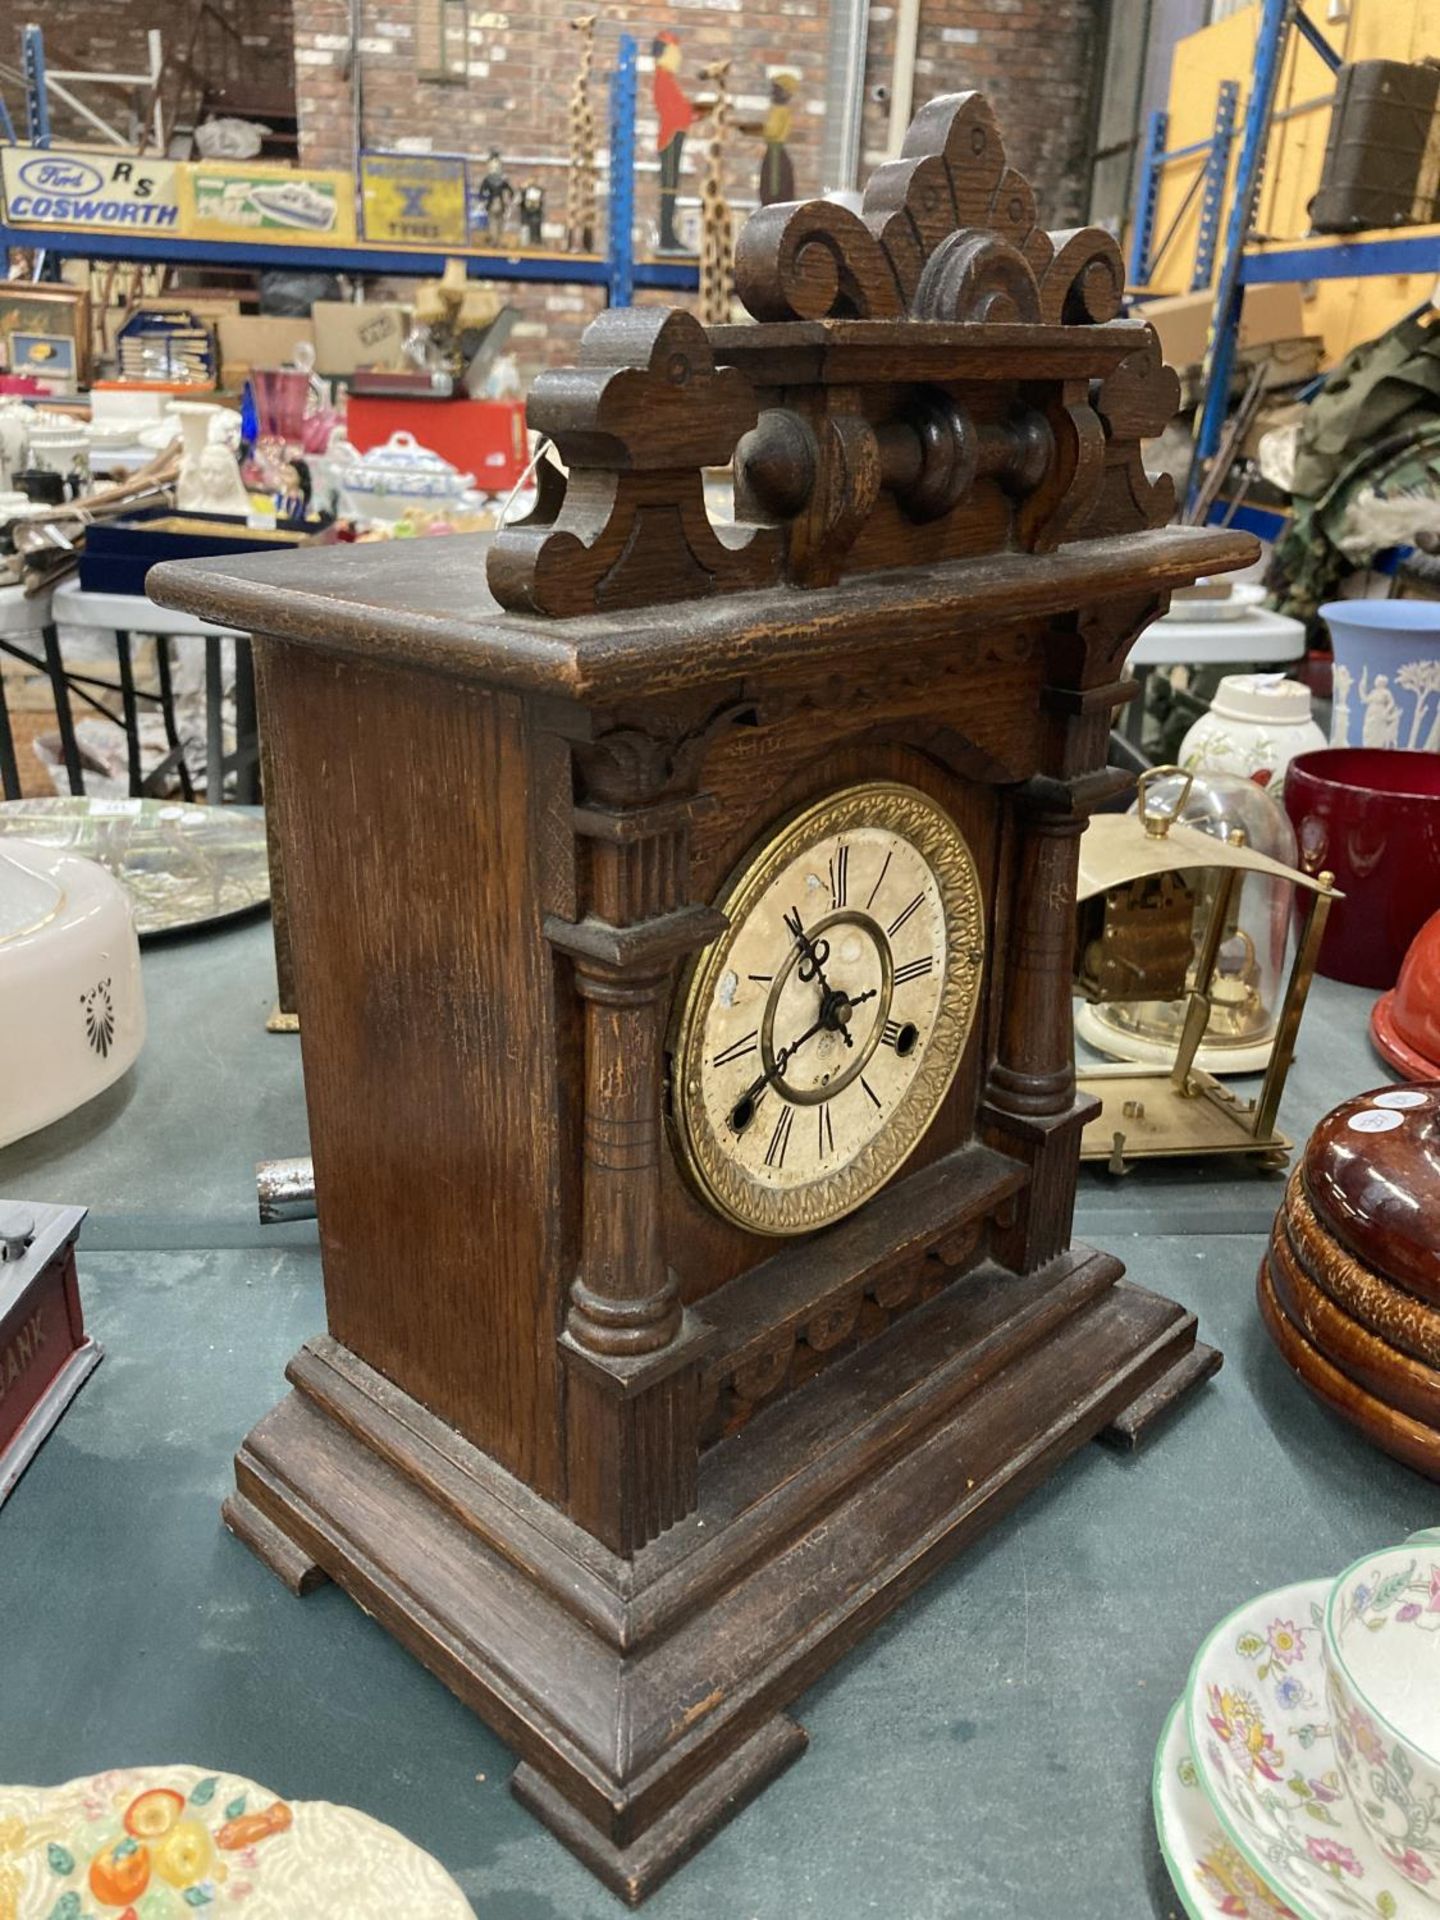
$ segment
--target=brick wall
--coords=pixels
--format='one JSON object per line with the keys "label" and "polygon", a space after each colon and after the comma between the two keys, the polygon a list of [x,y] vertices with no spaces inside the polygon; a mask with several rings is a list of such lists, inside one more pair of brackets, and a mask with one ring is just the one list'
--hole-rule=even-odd
{"label": "brick wall", "polygon": [[[578,57],[578,41],[567,22],[584,9],[573,0],[535,0],[501,12],[470,8],[468,76],[464,85],[424,80],[416,72],[417,14],[428,0],[363,0],[363,141],[381,148],[420,135],[436,149],[482,155],[499,145],[515,183],[535,179],[547,189],[547,218],[563,218],[568,95]],[[709,62],[730,58],[729,84],[739,119],[759,119],[767,108],[769,75],[789,69],[800,77],[791,147],[801,191],[818,191],[828,32],[827,7],[802,0],[744,0],[679,0],[679,4],[650,4],[641,17],[649,28],[674,32],[683,48],[682,84],[691,95],[704,90],[698,73]],[[351,88],[339,71],[347,41],[347,0],[296,0],[295,60],[303,161],[311,165],[348,165],[355,140]],[[641,41],[637,128],[641,166],[637,189],[641,237],[654,210],[655,138],[648,39],[632,25]],[[738,206],[754,199],[761,143],[738,134],[733,138],[730,187]],[[616,29],[600,22],[592,96],[602,147]],[[703,122],[690,134],[685,157],[689,190],[704,156]]]}
{"label": "brick wall", "polygon": [[[482,154],[499,145],[514,183],[536,180],[545,186],[552,228],[563,219],[568,96],[579,45],[567,22],[592,0],[530,0],[502,11],[469,5],[465,76],[459,84],[420,78],[416,49],[439,0],[362,0],[359,50],[364,144],[381,148],[420,138],[436,150]],[[1031,178],[1048,224],[1066,226],[1081,217],[1089,99],[1100,0],[922,0],[914,100],[969,87],[985,90],[1000,120],[1011,161]],[[636,236],[643,247],[653,235],[658,203],[647,30],[670,30],[682,44],[682,83],[691,94],[703,90],[699,69],[726,57],[738,120],[762,117],[772,74],[788,69],[799,75],[791,143],[798,194],[819,192],[829,28],[828,0],[653,0],[643,13],[601,14],[592,92],[602,142],[618,16],[641,38]],[[222,0],[241,16],[260,82],[293,31],[294,75],[304,163],[349,167],[356,143],[352,78],[342,70],[348,44],[349,0]],[[174,41],[190,0],[36,0],[33,7],[66,60],[143,64],[145,27],[157,23]],[[578,333],[602,304],[596,290],[521,285],[504,290],[523,315],[512,342],[523,371],[572,358]],[[865,173],[884,156],[888,110],[872,96],[891,79],[895,6],[872,4],[862,141]],[[728,191],[740,217],[754,200],[761,144],[737,133],[730,145]],[[706,145],[702,122],[687,142],[682,193],[693,192]]]}
{"label": "brick wall", "polygon": [[[917,106],[936,94],[974,88],[984,92],[1000,123],[1009,159],[1034,185],[1042,219],[1053,229],[1081,224],[1087,207],[1091,88],[1102,49],[1098,0],[922,0],[913,95]],[[871,6],[864,136],[866,168],[883,159],[889,111],[873,99],[875,85],[888,85],[894,56],[894,6]]]}
{"label": "brick wall", "polygon": [[[482,154],[498,144],[514,183],[536,179],[546,187],[549,221],[563,219],[568,93],[578,54],[566,22],[583,8],[578,0],[535,0],[501,11],[469,8],[467,80],[460,86],[417,77],[417,33],[433,0],[362,0],[363,141],[378,148],[420,135],[436,149]],[[1082,215],[1093,50],[1098,38],[1098,0],[922,0],[915,83],[915,103],[947,91],[979,86],[997,110],[1011,160],[1035,183],[1043,217],[1053,226],[1073,225]],[[676,34],[683,51],[682,82],[691,94],[702,89],[698,71],[707,61],[728,58],[737,119],[761,117],[771,74],[788,69],[799,75],[791,147],[799,194],[819,192],[829,24],[827,0],[654,0],[638,19]],[[347,0],[294,0],[296,79],[303,159],[311,165],[349,165],[355,138],[351,82],[340,72],[347,41]],[[505,290],[523,316],[511,340],[523,372],[572,358],[578,333],[602,302],[592,290],[522,286]],[[890,82],[895,16],[893,5],[873,5],[863,128],[864,172],[884,157],[888,110],[870,96]],[[653,236],[657,205],[648,47],[641,31],[636,235],[642,246]],[[737,135],[731,142],[727,188],[739,214],[754,200],[760,143]],[[607,70],[618,30],[601,15],[592,93],[603,140]],[[706,143],[702,124],[689,137],[682,191],[693,190]]]}
{"label": "brick wall", "polygon": [[[148,68],[147,33],[153,28],[161,31],[167,56],[184,51],[191,43],[191,20],[196,0],[30,0],[28,5],[6,9],[0,35],[0,62],[19,68],[21,61],[20,30],[23,21],[35,21],[42,27],[48,64],[60,68],[108,70],[143,74]],[[292,82],[292,0],[216,0],[217,8],[234,24],[237,71],[244,70],[239,98],[269,101],[289,96]],[[74,83],[70,89],[103,118],[122,127],[127,98],[120,89]],[[51,96],[52,141],[91,144],[100,136],[62,101]],[[24,103],[18,87],[6,86],[6,100],[17,127],[23,130]]]}

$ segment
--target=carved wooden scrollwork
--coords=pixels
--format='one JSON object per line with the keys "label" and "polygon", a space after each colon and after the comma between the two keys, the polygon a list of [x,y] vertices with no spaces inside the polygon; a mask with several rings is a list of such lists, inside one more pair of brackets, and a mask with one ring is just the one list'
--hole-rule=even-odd
{"label": "carved wooden scrollwork", "polygon": [[1140,442],[1161,433],[1180,405],[1180,386],[1175,372],[1164,364],[1156,334],[1148,328],[1143,344],[1102,381],[1094,383],[1091,404],[1106,434],[1105,467],[1098,498],[1084,523],[1097,532],[1166,524],[1175,510],[1175,482],[1166,474],[1152,481],[1144,469]]}
{"label": "carved wooden scrollwork", "polygon": [[950,322],[1011,323],[1037,323],[1041,316],[1040,291],[1025,255],[995,234],[971,229],[945,235],[927,260],[914,295],[912,310],[916,318]]}
{"label": "carved wooden scrollwork", "polygon": [[501,531],[489,552],[487,580],[498,602],[513,609],[564,616],[600,609],[660,603],[767,584],[778,572],[779,545],[773,532],[751,528],[717,533],[705,511],[702,468],[727,463],[739,438],[756,423],[757,405],[749,382],[733,368],[717,369],[706,332],[691,315],[678,310],[634,309],[604,314],[585,331],[578,366],[542,372],[531,393],[526,416],[531,427],[550,437],[570,471],[562,494],[544,498],[527,522]]}
{"label": "carved wooden scrollwork", "polygon": [[919,318],[933,320],[1069,325],[1106,323],[1118,314],[1125,280],[1122,258],[1113,237],[1095,228],[1048,234],[1038,224],[1033,189],[1007,162],[1000,133],[984,96],[971,93],[942,97],[921,110],[909,129],[900,158],[875,170],[858,214],[825,200],[762,208],[743,229],[736,259],[737,289],[748,310],[759,320]]}
{"label": "carved wooden scrollwork", "polygon": [[854,1281],[817,1303],[813,1309],[775,1331],[773,1339],[763,1346],[750,1345],[737,1359],[718,1358],[707,1369],[702,1384],[701,1444],[707,1446],[740,1430],[758,1412],[842,1358],[933,1297],[986,1256],[992,1224],[998,1225],[1003,1203],[990,1216],[968,1220],[946,1234],[924,1253]]}
{"label": "carved wooden scrollwork", "polygon": [[1085,228],[1050,235],[1057,251],[1041,276],[1041,318],[1048,324],[1082,325],[1107,323],[1119,314],[1125,286],[1125,269],[1116,241],[1101,229]]}
{"label": "carved wooden scrollwork", "polygon": [[800,204],[778,204],[759,208],[742,228],[736,251],[737,291],[749,311],[758,320],[805,320],[832,317],[899,319],[905,310],[890,261],[863,221],[849,209],[834,203],[818,201]]}
{"label": "carved wooden scrollwork", "polygon": [[[934,99],[917,113],[899,157],[874,171],[858,213],[827,200],[761,207],[743,228],[737,256],[737,290],[761,326],[703,328],[687,313],[650,308],[603,314],[586,332],[577,366],[543,373],[530,395],[529,426],[549,437],[564,468],[542,461],[533,513],[497,534],[486,564],[493,595],[513,611],[564,617],[729,594],[774,583],[825,589],[849,573],[1017,550],[1042,554],[1071,539],[1112,537],[1159,524],[1173,504],[1168,484],[1146,478],[1138,442],[1160,430],[1179,401],[1152,334],[1136,320],[1119,321],[1125,274],[1115,240],[1095,228],[1049,233],[1039,223],[1031,184],[1008,162],[994,115],[978,93]],[[706,511],[703,469],[730,466],[734,483],[734,524],[713,525]]]}

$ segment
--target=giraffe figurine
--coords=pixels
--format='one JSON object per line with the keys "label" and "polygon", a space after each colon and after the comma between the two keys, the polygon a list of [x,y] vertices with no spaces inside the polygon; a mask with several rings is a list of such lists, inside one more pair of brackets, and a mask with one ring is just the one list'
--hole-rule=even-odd
{"label": "giraffe figurine", "polygon": [[593,253],[598,224],[596,143],[594,107],[589,90],[594,58],[594,31],[598,15],[590,13],[576,17],[570,24],[581,36],[581,58],[570,92],[568,110],[569,152],[566,211],[566,242],[569,252]]}
{"label": "giraffe figurine", "polygon": [[707,64],[698,77],[713,84],[713,98],[704,103],[710,109],[710,130],[700,188],[701,214],[699,293],[699,317],[705,325],[725,325],[731,320],[734,295],[734,220],[725,194],[723,172],[726,140],[731,127],[731,99],[727,82],[729,59]]}

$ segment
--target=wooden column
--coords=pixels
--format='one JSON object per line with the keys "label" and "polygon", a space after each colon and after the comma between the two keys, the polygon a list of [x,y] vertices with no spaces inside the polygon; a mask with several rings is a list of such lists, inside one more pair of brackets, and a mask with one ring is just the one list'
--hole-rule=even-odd
{"label": "wooden column", "polygon": [[574,959],[574,982],[585,1016],[584,1145],[581,1253],[560,1345],[570,1374],[566,1417],[568,1505],[573,1517],[619,1553],[631,1554],[693,1508],[697,1475],[699,1362],[711,1343],[707,1329],[681,1305],[677,1280],[664,1261],[661,1230],[661,1149],[664,1029],[672,973],[679,959],[723,931],[724,917],[711,908],[687,903],[689,826],[694,799],[653,795],[660,769],[645,756],[612,752],[581,757],[587,801],[575,809],[574,828],[582,843],[584,915],[576,922],[546,921],[547,938]]}
{"label": "wooden column", "polygon": [[1055,978],[1069,975],[1075,939],[1075,895],[1078,867],[1078,841],[1087,816],[1075,813],[1073,790],[1062,783],[1036,780],[1020,790],[1016,803],[1020,848],[1009,972],[996,1059],[989,1078],[989,1102],[1006,1113],[1023,1117],[1063,1114],[1072,1106],[1075,1084],[1072,1016],[1068,1001],[1055,992]]}
{"label": "wooden column", "polygon": [[1015,792],[1013,814],[1019,842],[1015,866],[1010,963],[994,1061],[988,1079],[981,1129],[986,1140],[1027,1163],[1032,1177],[1012,1222],[996,1239],[996,1256],[1017,1272],[1031,1272],[1069,1247],[1078,1164],[1079,1136],[1096,1107],[1093,1100],[1076,1098],[1071,1000],[1055,988],[1072,974],[1080,835],[1093,812],[1129,784],[1129,776],[1104,767],[1110,713],[1127,695],[1128,684],[1107,677],[1104,684],[1088,687],[1049,685],[1041,693],[1050,733],[1045,761],[1055,771],[1039,773]]}

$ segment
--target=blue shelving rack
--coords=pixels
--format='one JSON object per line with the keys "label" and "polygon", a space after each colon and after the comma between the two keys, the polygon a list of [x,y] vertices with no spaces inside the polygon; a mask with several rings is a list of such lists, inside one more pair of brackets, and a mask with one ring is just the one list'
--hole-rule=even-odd
{"label": "blue shelving rack", "polygon": [[[634,253],[637,46],[633,35],[622,34],[611,84],[610,121],[611,160],[607,249],[605,257],[552,256],[496,251],[463,254],[468,277],[485,280],[600,286],[612,306],[630,305],[636,288],[682,292],[698,289],[698,264],[679,260],[637,260]],[[450,255],[445,251],[365,245],[306,245],[196,240],[170,235],[17,227],[0,220],[0,248],[34,249],[59,257],[258,269],[285,268],[375,276],[434,276],[442,273]],[[43,38],[39,28],[26,28],[24,36],[28,143],[48,146],[51,134],[45,105]]]}
{"label": "blue shelving rack", "polygon": [[[1201,209],[1190,291],[1201,291],[1209,284],[1238,107],[1239,83],[1226,79],[1218,88],[1214,127],[1211,138],[1167,151],[1168,116],[1162,109],[1150,113],[1141,161],[1139,191],[1132,230],[1128,277],[1131,289],[1144,287],[1171,244],[1197,193],[1201,194]],[[1154,228],[1163,166],[1170,162],[1205,154],[1205,166],[1196,174],[1159,246],[1153,246]]]}
{"label": "blue shelving rack", "polygon": [[32,23],[24,28],[22,36],[22,56],[26,101],[27,139],[30,146],[49,147],[51,140],[45,68],[45,58],[42,29]]}
{"label": "blue shelving rack", "polygon": [[[309,246],[191,240],[181,237],[0,226],[0,247],[38,249],[61,257],[254,268],[305,268],[358,275],[435,276],[444,271],[450,252],[364,246]],[[486,280],[596,285],[612,290],[612,263],[607,259],[497,253],[462,256],[469,277]],[[683,262],[634,261],[633,285],[639,287],[686,291],[698,287],[698,268]]]}
{"label": "blue shelving rack", "polygon": [[1279,75],[1290,31],[1298,32],[1333,72],[1340,68],[1340,57],[1308,18],[1299,0],[1263,0],[1253,73],[1203,372],[1204,391],[1187,494],[1193,503],[1209,461],[1218,449],[1227,411],[1245,288],[1250,285],[1412,273],[1440,273],[1440,228],[1253,247],[1249,239],[1269,141]]}
{"label": "blue shelving rack", "polygon": [[610,130],[611,184],[608,207],[609,304],[613,307],[631,305],[635,283],[634,236],[634,182],[637,44],[634,36],[624,32],[620,37],[616,64],[610,78]]}

